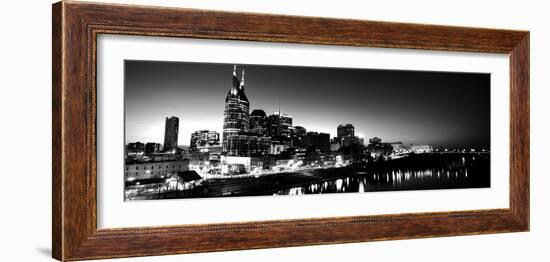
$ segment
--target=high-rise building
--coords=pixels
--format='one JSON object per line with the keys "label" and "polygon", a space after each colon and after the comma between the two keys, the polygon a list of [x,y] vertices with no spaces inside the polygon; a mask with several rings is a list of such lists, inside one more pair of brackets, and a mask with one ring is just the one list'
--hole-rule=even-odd
{"label": "high-rise building", "polygon": [[[337,127],[337,136],[335,139],[338,144],[342,147],[346,148],[354,146],[363,146],[364,144],[364,139],[359,137],[355,136],[354,127],[352,124],[342,124]],[[333,147],[336,148],[336,146]]]}
{"label": "high-rise building", "polygon": [[354,126],[351,124],[342,124],[337,127],[337,133],[338,141],[343,141],[341,140],[345,137],[353,137],[355,136],[354,131]]}
{"label": "high-rise building", "polygon": [[253,135],[260,137],[268,136],[268,119],[266,114],[263,110],[259,109],[254,109],[250,115],[250,134]]}
{"label": "high-rise building", "polygon": [[270,136],[275,137],[289,138],[291,137],[290,128],[292,125],[292,117],[289,115],[285,114],[281,114],[280,111],[276,111],[271,115],[269,116]]}
{"label": "high-rise building", "polygon": [[326,133],[311,132],[307,132],[307,133],[303,140],[304,146],[307,148],[311,148],[318,149],[322,152],[329,152],[330,150],[330,135]]}
{"label": "high-rise building", "polygon": [[252,156],[265,156],[269,154],[270,154],[271,139],[268,137],[250,136],[250,141],[249,148],[251,157]]}
{"label": "high-rise building", "polygon": [[347,137],[343,137],[340,141],[340,145],[343,147],[349,147],[355,145],[361,145],[361,147],[364,143],[364,139],[356,136],[345,136]]}
{"label": "high-rise building", "polygon": [[179,120],[179,119],[173,116],[169,118],[167,117],[166,116],[165,125],[164,147],[164,151],[170,148],[177,147],[178,143]]}
{"label": "high-rise building", "polygon": [[298,148],[302,148],[304,147],[303,142],[304,137],[306,134],[306,130],[304,127],[300,126],[294,126],[292,130],[293,132],[291,133],[292,141],[292,146]]}
{"label": "high-rise building", "polygon": [[250,156],[249,143],[250,139],[249,134],[250,123],[249,106],[249,102],[245,94],[244,69],[242,72],[242,80],[239,80],[236,75],[236,66],[234,66],[232,80],[232,84],[226,97],[224,113],[223,138],[223,147],[222,152],[229,156]]}
{"label": "high-rise building", "polygon": [[270,139],[268,130],[269,124],[268,118],[266,114],[263,110],[259,109],[254,109],[250,115],[250,142],[249,147],[251,156],[264,156],[269,154],[270,152],[271,139]]}
{"label": "high-rise building", "polygon": [[294,126],[295,134],[295,136],[305,136],[306,134],[306,128],[305,128],[301,126]]}

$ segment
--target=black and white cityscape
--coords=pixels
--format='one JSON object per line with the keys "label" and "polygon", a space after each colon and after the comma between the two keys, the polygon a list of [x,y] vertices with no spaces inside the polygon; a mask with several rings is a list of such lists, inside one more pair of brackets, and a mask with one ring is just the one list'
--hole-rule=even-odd
{"label": "black and white cityscape", "polygon": [[221,197],[299,195],[337,193],[359,193],[381,191],[473,188],[490,187],[490,74],[411,71],[234,64],[146,61],[126,60],[125,65],[125,146],[124,197],[126,201],[134,200]]}

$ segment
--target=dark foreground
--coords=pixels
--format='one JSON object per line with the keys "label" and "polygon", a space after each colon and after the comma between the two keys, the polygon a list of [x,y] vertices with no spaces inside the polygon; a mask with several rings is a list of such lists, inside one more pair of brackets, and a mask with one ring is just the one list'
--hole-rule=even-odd
{"label": "dark foreground", "polygon": [[411,155],[404,158],[365,164],[359,164],[346,167],[306,170],[295,172],[268,174],[257,177],[228,178],[208,179],[193,188],[179,191],[171,191],[134,198],[139,199],[201,198],[235,196],[284,195],[318,194],[335,193],[410,190],[469,188],[475,188],[490,187],[490,153],[432,153],[428,154]]}

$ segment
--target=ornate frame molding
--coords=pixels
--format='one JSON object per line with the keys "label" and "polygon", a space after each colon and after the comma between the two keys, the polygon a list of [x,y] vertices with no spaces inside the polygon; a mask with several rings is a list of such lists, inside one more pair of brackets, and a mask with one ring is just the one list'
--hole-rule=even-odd
{"label": "ornate frame molding", "polygon": [[[52,237],[53,257],[60,260],[76,260],[259,248],[339,243],[525,231],[529,231],[529,31],[519,31],[335,19],[210,11],[189,9],[103,4],[66,1],[53,4],[53,33],[52,58],[53,66],[52,97],[53,155],[52,172],[53,232]],[[98,229],[96,225],[96,44],[98,34],[115,34],[279,42],[433,50],[502,53],[510,55],[510,126],[511,163],[510,168],[510,208],[470,211],[422,213],[252,222],[134,228]]]}

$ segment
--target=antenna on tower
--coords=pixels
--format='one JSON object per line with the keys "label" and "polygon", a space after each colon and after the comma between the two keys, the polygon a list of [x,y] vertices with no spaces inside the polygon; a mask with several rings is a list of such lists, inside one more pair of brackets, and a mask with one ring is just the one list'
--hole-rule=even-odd
{"label": "antenna on tower", "polygon": [[236,65],[234,65],[233,71],[233,75],[236,76]]}
{"label": "antenna on tower", "polygon": [[244,86],[245,84],[245,71],[243,68],[242,73],[241,86]]}

